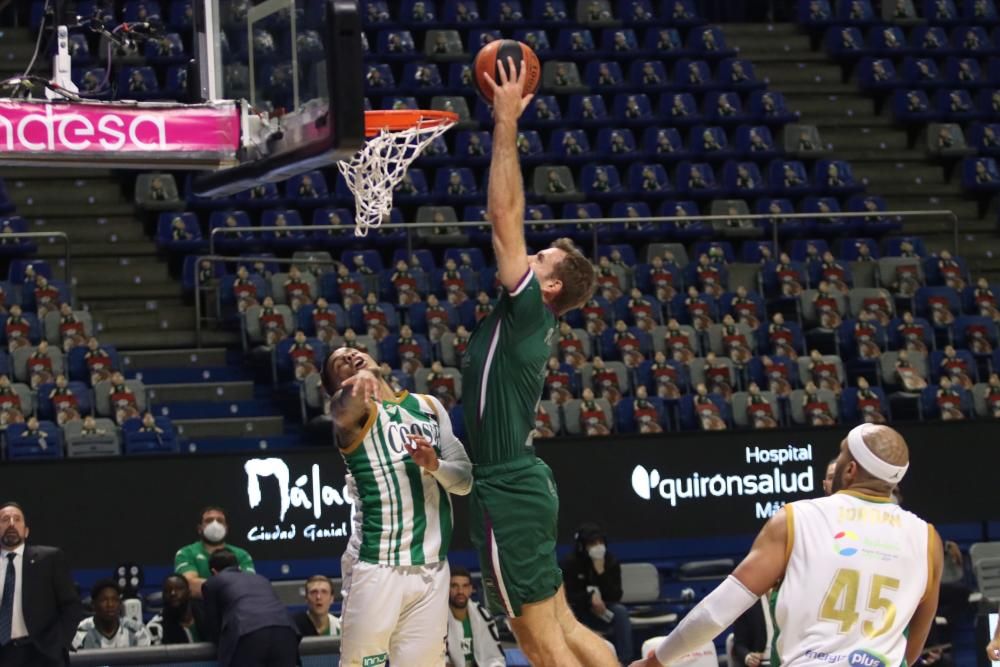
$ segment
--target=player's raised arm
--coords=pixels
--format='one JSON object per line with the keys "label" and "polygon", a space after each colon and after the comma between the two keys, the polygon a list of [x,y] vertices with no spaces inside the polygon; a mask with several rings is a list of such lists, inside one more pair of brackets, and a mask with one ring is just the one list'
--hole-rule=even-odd
{"label": "player's raised arm", "polygon": [[928,548],[930,560],[929,567],[929,575],[925,595],[920,602],[909,623],[905,655],[907,665],[916,665],[923,652],[926,641],[935,618],[939,600],[940,584],[943,568],[943,560],[944,556],[942,542],[939,535],[935,529],[929,526],[929,543]]}
{"label": "player's raised arm", "polygon": [[725,581],[696,606],[657,648],[654,655],[634,663],[631,667],[658,667],[671,664],[683,656],[710,642],[769,591],[785,572],[788,532],[787,525],[788,519],[787,510],[783,508],[770,519],[755,539],[750,552]]}
{"label": "player's raised arm", "polygon": [[362,357],[357,353],[347,348],[341,348],[329,356],[322,370],[322,381],[324,388],[331,397],[331,415],[335,428],[339,434],[348,435],[362,426],[369,413],[371,400],[379,396],[381,380],[371,370],[363,368],[345,378],[351,365],[358,367],[364,364]]}
{"label": "player's raised arm", "polygon": [[492,236],[500,281],[508,291],[513,291],[528,271],[527,249],[524,234],[525,201],[522,175],[516,143],[517,137],[517,121],[533,95],[523,96],[527,67],[516,67],[512,58],[508,58],[507,62],[497,61],[498,82],[487,74],[488,84],[492,89],[495,126],[488,189],[487,214],[492,226]]}

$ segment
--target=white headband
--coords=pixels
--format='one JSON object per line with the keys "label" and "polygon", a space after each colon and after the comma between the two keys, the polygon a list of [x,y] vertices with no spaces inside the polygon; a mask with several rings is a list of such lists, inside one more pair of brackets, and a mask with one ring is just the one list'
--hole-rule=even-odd
{"label": "white headband", "polygon": [[857,426],[848,433],[847,437],[848,449],[860,467],[876,478],[892,484],[898,484],[906,473],[908,469],[908,464],[901,466],[891,464],[881,459],[868,447],[863,438],[867,434],[875,431],[877,425],[866,423]]}

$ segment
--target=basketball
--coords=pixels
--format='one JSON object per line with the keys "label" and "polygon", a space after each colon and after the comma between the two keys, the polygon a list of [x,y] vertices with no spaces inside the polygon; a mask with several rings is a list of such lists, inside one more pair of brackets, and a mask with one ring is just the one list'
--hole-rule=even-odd
{"label": "basketball", "polygon": [[489,74],[496,83],[500,82],[497,70],[497,60],[506,62],[508,57],[513,58],[515,65],[519,68],[525,65],[528,69],[523,94],[528,95],[537,92],[541,79],[541,66],[538,58],[534,51],[527,45],[519,41],[507,39],[492,41],[483,47],[477,54],[474,61],[475,83],[476,89],[480,97],[488,104],[492,104],[492,93],[485,75]]}

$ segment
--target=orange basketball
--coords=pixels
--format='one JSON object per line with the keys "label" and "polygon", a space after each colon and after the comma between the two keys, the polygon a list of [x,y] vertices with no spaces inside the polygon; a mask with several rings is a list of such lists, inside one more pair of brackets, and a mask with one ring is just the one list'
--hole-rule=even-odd
{"label": "orange basketball", "polygon": [[541,66],[538,58],[534,51],[527,45],[518,41],[507,39],[497,39],[486,44],[477,54],[474,61],[475,85],[479,96],[488,104],[492,104],[492,92],[484,74],[489,74],[495,82],[500,83],[497,67],[498,60],[506,63],[508,57],[512,58],[519,72],[521,67],[527,67],[524,91],[525,95],[537,92],[541,79]]}

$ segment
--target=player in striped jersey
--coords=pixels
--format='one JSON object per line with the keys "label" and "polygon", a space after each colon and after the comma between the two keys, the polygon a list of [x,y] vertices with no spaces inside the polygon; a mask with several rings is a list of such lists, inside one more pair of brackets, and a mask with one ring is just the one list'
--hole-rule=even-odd
{"label": "player in striped jersey", "polygon": [[841,444],[831,496],[794,502],[779,510],[763,528],[747,556],[725,582],[698,604],[669,636],[662,641],[653,654],[635,663],[631,667],[655,667],[677,663],[684,655],[711,641],[779,581],[779,587],[774,607],[775,632],[770,665],[777,667],[837,666],[892,667],[914,665],[919,660],[936,612],[943,561],[943,546],[935,528],[891,502],[890,494],[908,470],[909,452],[902,435],[887,426],[863,424],[853,429]]}
{"label": "player in striped jersey", "polygon": [[346,463],[355,508],[352,535],[342,561],[343,595],[341,665],[348,667],[377,666],[391,660],[391,664],[418,667],[441,667],[444,662],[450,578],[447,559],[453,523],[450,493],[468,495],[472,485],[471,465],[461,442],[454,435],[449,417],[437,398],[403,392],[396,394],[380,376],[377,363],[368,355],[351,348],[339,348],[323,364],[323,385],[330,397],[336,442]]}

